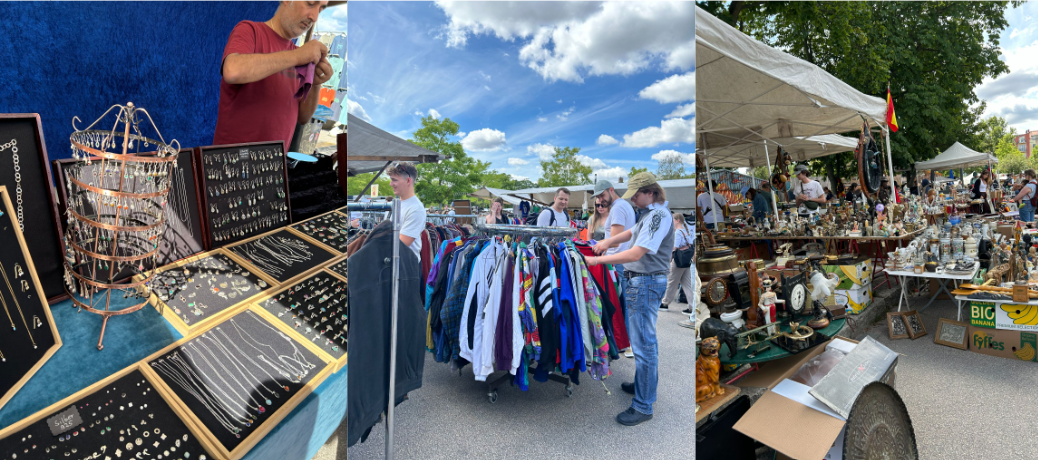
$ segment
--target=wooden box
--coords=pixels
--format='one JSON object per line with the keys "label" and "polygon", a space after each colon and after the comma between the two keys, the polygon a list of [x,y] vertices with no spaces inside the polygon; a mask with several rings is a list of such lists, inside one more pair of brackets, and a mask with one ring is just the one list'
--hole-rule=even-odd
{"label": "wooden box", "polygon": [[[323,266],[340,255],[339,253],[329,249],[324,245],[301,233],[286,227],[282,227],[241,241],[225,248],[230,253],[242,261],[252,270],[258,270],[274,280],[279,284],[291,283],[316,268]],[[272,265],[261,260],[249,257],[258,253],[262,257],[269,258],[270,253],[265,253],[255,242],[262,240],[269,242],[268,237],[281,237],[304,243],[308,246],[306,251],[311,253],[308,259],[293,262],[289,265],[278,264]],[[264,247],[273,248],[274,245],[264,245]]]}

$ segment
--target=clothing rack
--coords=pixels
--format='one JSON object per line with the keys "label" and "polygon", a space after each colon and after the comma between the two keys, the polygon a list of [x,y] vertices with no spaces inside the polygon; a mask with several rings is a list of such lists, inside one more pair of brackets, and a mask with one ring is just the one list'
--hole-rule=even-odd
{"label": "clothing rack", "polygon": [[[475,225],[475,229],[486,234],[508,234],[530,236],[548,236],[552,237],[567,236],[575,236],[579,230],[571,227],[543,227],[523,225],[509,225],[487,224],[480,222]],[[496,378],[487,377],[488,401],[493,405],[498,399],[498,390],[504,384],[512,381],[514,376],[505,370],[502,375]],[[568,375],[562,375],[551,373],[546,377],[551,381],[565,385],[566,396],[571,397],[573,393],[573,385]],[[534,367],[529,367],[528,374],[534,374],[538,369]]]}
{"label": "clothing rack", "polygon": [[387,415],[386,460],[393,460],[394,456],[393,442],[394,438],[394,413],[396,397],[395,387],[398,337],[397,332],[399,300],[400,256],[400,248],[399,239],[402,226],[402,220],[400,216],[400,200],[396,199],[392,203],[393,245],[391,308],[391,342],[389,376],[389,392]]}
{"label": "clothing rack", "polygon": [[[388,211],[394,209],[394,205],[389,203],[347,203],[347,211]],[[394,200],[394,204],[397,202]]]}
{"label": "clothing rack", "polygon": [[480,217],[479,215],[465,214],[454,215],[442,214],[426,214],[426,218],[476,218]]}

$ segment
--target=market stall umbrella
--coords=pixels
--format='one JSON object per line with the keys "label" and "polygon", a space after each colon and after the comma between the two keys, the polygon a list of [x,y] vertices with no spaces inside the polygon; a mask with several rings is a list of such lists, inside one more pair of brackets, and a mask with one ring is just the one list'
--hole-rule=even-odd
{"label": "market stall umbrella", "polygon": [[349,176],[382,170],[391,161],[406,161],[416,163],[427,163],[436,162],[447,158],[445,155],[426,149],[378,128],[351,114],[348,114],[347,167],[347,171]]}
{"label": "market stall umbrella", "polygon": [[[657,183],[665,190],[670,209],[673,210],[694,209],[696,196],[696,181],[692,179],[679,179],[675,180],[662,180]],[[553,203],[555,193],[559,187],[541,187],[506,192],[510,196],[544,205],[549,205]],[[594,187],[593,183],[588,185],[565,186],[571,193],[568,209],[582,209],[586,199],[589,208],[593,208],[593,201],[591,197]],[[627,189],[627,184],[613,182],[614,187],[618,194],[622,195]]]}
{"label": "market stall umbrella", "polygon": [[506,202],[515,206],[517,206],[523,201],[508,194],[513,193],[514,192],[508,190],[485,187],[472,193],[471,196],[489,200],[496,198],[501,198]]}
{"label": "market stall umbrella", "polygon": [[987,165],[992,163],[997,164],[998,160],[996,156],[986,153],[978,152],[967,147],[956,141],[952,146],[931,160],[919,162],[915,164],[916,170],[948,170],[953,169]]}
{"label": "market stall umbrella", "polygon": [[[781,138],[770,140],[769,145],[773,143],[781,147],[796,161],[806,161],[826,156],[855,150],[858,139],[834,134],[827,135],[795,138]],[[778,154],[778,150],[773,146],[769,147],[762,143],[739,144],[705,149],[701,152],[708,156],[712,168],[728,168],[769,166],[773,164]]]}

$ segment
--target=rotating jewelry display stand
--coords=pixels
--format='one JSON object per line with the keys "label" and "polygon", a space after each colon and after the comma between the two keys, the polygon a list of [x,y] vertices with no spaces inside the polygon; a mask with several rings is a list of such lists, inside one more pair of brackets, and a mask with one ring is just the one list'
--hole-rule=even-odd
{"label": "rotating jewelry display stand", "polygon": [[[166,229],[165,208],[171,184],[170,172],[178,159],[179,141],[166,143],[147,111],[136,107],[130,102],[125,105],[115,105],[82,131],[75,126],[79,117],[74,117],[73,126],[76,130],[70,137],[73,156],[86,166],[99,162],[100,166],[89,169],[89,176],[86,168],[69,168],[66,183],[68,201],[65,240],[65,285],[76,307],[104,317],[97,348],[102,350],[105,330],[109,318],[136,312],[148,303],[147,299],[133,306],[117,310],[110,310],[112,290],[125,290],[124,298],[132,294],[138,297],[147,290],[140,287],[150,281],[156,267],[159,241]],[[110,130],[91,129],[117,108],[117,117]],[[126,270],[147,275],[124,284],[116,283],[117,278]],[[140,130],[145,116],[159,140],[147,137]],[[97,302],[104,299],[103,310]],[[98,296],[100,290],[107,290],[103,296]],[[141,151],[153,146],[155,151]]]}

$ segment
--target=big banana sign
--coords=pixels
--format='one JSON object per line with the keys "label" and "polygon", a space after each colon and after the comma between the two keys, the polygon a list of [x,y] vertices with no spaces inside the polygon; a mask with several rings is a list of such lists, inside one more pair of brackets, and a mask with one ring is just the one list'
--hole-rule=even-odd
{"label": "big banana sign", "polygon": [[970,322],[972,326],[1005,330],[1032,332],[1038,332],[1038,305],[1022,305],[1007,303],[983,302],[972,301],[970,307]]}

